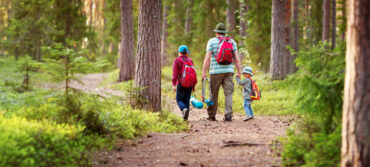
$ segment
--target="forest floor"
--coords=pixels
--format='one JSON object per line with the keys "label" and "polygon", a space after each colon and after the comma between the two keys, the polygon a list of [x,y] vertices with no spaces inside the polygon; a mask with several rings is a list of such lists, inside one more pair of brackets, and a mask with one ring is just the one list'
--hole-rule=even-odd
{"label": "forest floor", "polygon": [[[214,122],[206,120],[207,116],[207,109],[200,109],[192,108],[190,114],[188,123],[190,127],[189,131],[180,133],[151,133],[141,137],[131,140],[119,140],[114,149],[110,151],[101,151],[95,154],[92,160],[93,166],[99,167],[108,166],[114,167],[119,166],[125,167],[130,166],[205,166],[203,167],[214,166],[280,166],[280,158],[274,148],[280,148],[277,138],[285,135],[285,130],[293,121],[294,117],[278,116],[257,116],[252,120],[245,122],[243,121],[244,115],[234,113],[233,122],[223,122],[223,113],[218,113],[216,117],[218,121]],[[107,74],[89,74],[81,77],[82,83],[75,82],[71,84],[73,88],[88,92],[94,92],[104,96],[108,94],[121,95],[123,93],[105,88],[98,88],[99,83],[104,80]],[[180,116],[180,111],[176,105],[175,101],[173,101],[174,108],[172,112]]]}

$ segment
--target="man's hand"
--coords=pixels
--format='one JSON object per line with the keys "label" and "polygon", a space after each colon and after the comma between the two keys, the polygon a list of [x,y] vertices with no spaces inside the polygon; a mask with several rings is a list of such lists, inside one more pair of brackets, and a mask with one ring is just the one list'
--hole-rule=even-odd
{"label": "man's hand", "polygon": [[206,73],[202,73],[202,79],[205,79],[206,77]]}
{"label": "man's hand", "polygon": [[241,78],[241,74],[239,73],[238,72],[237,76],[240,80]]}
{"label": "man's hand", "polygon": [[176,86],[172,86],[173,91],[176,92],[177,88]]}

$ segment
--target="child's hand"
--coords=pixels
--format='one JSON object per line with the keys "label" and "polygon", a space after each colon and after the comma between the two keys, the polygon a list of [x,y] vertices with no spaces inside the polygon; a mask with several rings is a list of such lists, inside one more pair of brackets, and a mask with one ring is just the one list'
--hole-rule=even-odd
{"label": "child's hand", "polygon": [[174,92],[176,92],[177,87],[176,86],[172,86]]}

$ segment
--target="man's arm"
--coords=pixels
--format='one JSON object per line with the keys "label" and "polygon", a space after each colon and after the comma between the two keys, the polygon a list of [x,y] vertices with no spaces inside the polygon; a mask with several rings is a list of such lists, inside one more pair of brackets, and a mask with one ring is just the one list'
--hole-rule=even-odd
{"label": "man's arm", "polygon": [[241,69],[240,60],[237,50],[235,53],[235,63],[237,70],[237,75],[240,79],[241,75]]}
{"label": "man's arm", "polygon": [[212,51],[207,51],[204,61],[203,66],[202,74],[202,78],[203,80],[206,76],[206,73],[209,68],[210,64],[211,54],[212,56]]}

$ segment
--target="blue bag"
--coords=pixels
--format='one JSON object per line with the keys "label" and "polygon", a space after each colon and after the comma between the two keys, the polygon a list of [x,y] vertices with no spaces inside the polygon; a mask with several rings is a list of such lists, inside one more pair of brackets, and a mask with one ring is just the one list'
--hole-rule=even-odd
{"label": "blue bag", "polygon": [[196,108],[201,109],[203,108],[203,103],[195,98],[194,96],[191,96],[190,100],[192,105]]}

